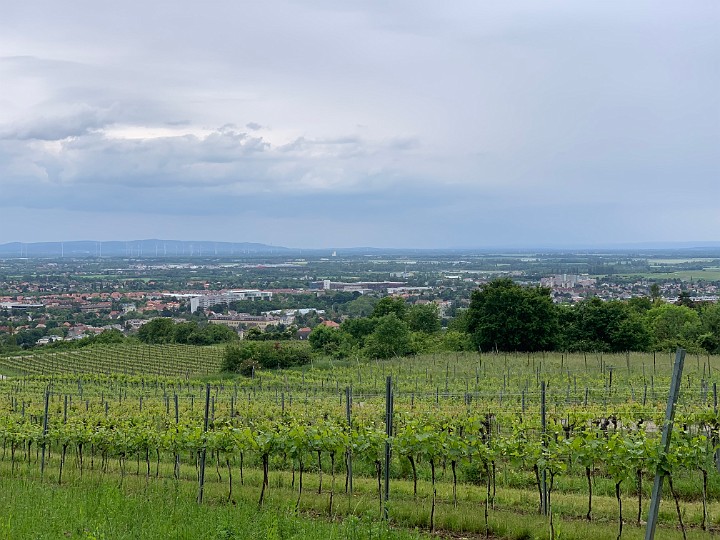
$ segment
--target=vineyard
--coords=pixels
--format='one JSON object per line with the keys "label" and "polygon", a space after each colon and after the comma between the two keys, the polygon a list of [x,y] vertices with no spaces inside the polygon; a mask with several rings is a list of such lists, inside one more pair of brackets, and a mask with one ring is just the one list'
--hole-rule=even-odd
{"label": "vineyard", "polygon": [[330,517],[385,518],[399,526],[456,533],[513,538],[642,538],[653,478],[658,468],[667,473],[658,531],[658,538],[708,538],[720,528],[720,476],[715,465],[720,417],[716,404],[720,357],[689,355],[686,359],[669,453],[658,451],[675,354],[442,354],[385,361],[322,361],[290,370],[260,370],[251,377],[228,378],[217,375],[223,349],[182,346],[109,347],[1,358],[0,371],[12,376],[0,382],[1,475],[36,477],[61,486],[82,477],[97,476],[122,485],[141,479],[147,484],[169,482],[197,486],[191,497],[224,506],[238,500],[255,505],[276,505]]}
{"label": "vineyard", "polygon": [[150,375],[170,377],[193,377],[217,373],[220,368],[224,348],[217,346],[203,347],[171,344],[159,345],[119,344],[111,346],[87,347],[78,349],[36,352],[11,356],[0,357],[0,373],[4,372],[25,375],[80,374],[95,374]]}

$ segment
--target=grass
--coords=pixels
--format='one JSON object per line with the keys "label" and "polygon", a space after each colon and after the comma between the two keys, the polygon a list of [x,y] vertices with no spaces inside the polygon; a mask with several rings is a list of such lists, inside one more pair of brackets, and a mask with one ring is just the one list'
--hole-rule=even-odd
{"label": "grass", "polygon": [[[134,459],[128,463],[128,472],[121,484],[116,460],[112,460],[107,473],[86,469],[81,477],[68,459],[62,485],[57,484],[58,465],[55,453],[42,480],[36,463],[17,463],[13,475],[8,461],[0,461],[0,538],[64,538],[101,539],[198,538],[221,539],[244,538],[295,538],[400,539],[421,538],[429,530],[431,490],[427,482],[420,482],[417,500],[413,497],[411,481],[392,479],[389,509],[393,529],[381,522],[376,480],[356,476],[354,495],[344,494],[342,476],[337,478],[333,508],[329,508],[330,475],[325,475],[323,492],[319,494],[317,473],[306,472],[299,513],[295,509],[298,489],[291,486],[291,472],[271,469],[266,502],[262,510],[257,507],[262,475],[257,468],[246,468],[242,486],[235,473],[232,502],[228,502],[227,476],[222,468],[222,482],[211,464],[207,468],[204,505],[196,504],[197,486],[194,466],[184,466],[182,479],[178,483],[170,477],[171,463],[163,462],[160,478],[146,479],[143,473],[135,474]],[[593,502],[593,523],[583,520],[587,503],[586,495],[574,493],[554,493],[552,499],[556,532],[564,539],[612,540],[617,537],[617,503],[613,496],[597,494]],[[548,519],[537,514],[537,495],[534,489],[497,488],[496,507],[489,510],[489,529],[495,538],[544,540],[550,538]],[[463,485],[456,507],[452,501],[452,488],[448,481],[437,483],[436,529],[444,536],[484,537],[484,487]],[[658,538],[668,539],[681,538],[672,501],[666,498],[661,507]],[[682,508],[690,539],[709,538],[711,533],[699,530],[701,507],[698,501],[682,501]],[[636,500],[632,493],[624,493],[623,500],[625,522],[623,538],[643,538],[644,528],[635,525]],[[720,523],[720,502],[713,501],[708,505],[711,523]]]}
{"label": "grass", "polygon": [[407,540],[420,538],[419,534],[411,531],[391,529],[383,523],[359,518],[334,522],[299,515],[281,505],[258,510],[257,504],[241,501],[234,505],[222,503],[209,496],[206,504],[198,505],[195,501],[195,485],[165,481],[146,485],[140,478],[129,479],[121,489],[116,482],[91,476],[60,486],[36,479],[0,477],[0,539],[55,539],[62,538],[91,540],[196,539],[226,540],[235,539],[370,539]]}

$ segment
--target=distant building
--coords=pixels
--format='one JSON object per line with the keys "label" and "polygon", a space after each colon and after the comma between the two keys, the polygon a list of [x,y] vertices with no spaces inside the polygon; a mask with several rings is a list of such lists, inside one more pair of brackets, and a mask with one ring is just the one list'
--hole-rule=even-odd
{"label": "distant building", "polygon": [[321,281],[311,282],[308,288],[315,290],[325,290],[356,291],[360,292],[367,291],[382,291],[394,287],[401,287],[407,284],[403,282],[392,282],[388,281],[382,282],[334,282],[330,280],[323,280]]}
{"label": "distant building", "polygon": [[206,309],[215,305],[222,304],[228,305],[232,302],[239,301],[272,300],[273,293],[269,291],[254,290],[233,290],[225,292],[213,294],[186,295],[190,297],[190,307],[191,313],[196,312],[199,307]]}
{"label": "distant building", "polygon": [[387,290],[388,294],[392,295],[399,294],[421,294],[427,291],[431,291],[432,289],[431,287],[419,286],[417,287],[389,287]]}
{"label": "distant building", "polygon": [[298,330],[296,334],[297,339],[302,340],[307,340],[309,335],[312,331],[312,329],[308,327],[303,327]]}
{"label": "distant building", "polygon": [[326,320],[319,323],[323,326],[325,326],[331,328],[340,328],[340,324],[337,323],[331,320]]}
{"label": "distant building", "polygon": [[14,309],[18,310],[21,309],[38,309],[44,307],[44,304],[35,303],[31,304],[22,303],[16,302],[0,302],[0,309]]}
{"label": "distant building", "polygon": [[80,305],[79,309],[83,312],[89,312],[87,313],[97,312],[103,310],[112,310],[112,302],[94,302],[92,303],[88,303]]}
{"label": "distant building", "polygon": [[281,319],[269,316],[256,316],[244,313],[240,313],[233,315],[215,315],[208,318],[208,323],[213,324],[220,324],[237,330],[243,328],[257,328],[264,331],[268,326],[278,326],[281,322]]}
{"label": "distant building", "polygon": [[569,274],[560,274],[547,277],[541,279],[541,286],[553,289],[571,289],[575,287],[588,287],[596,284],[596,279],[590,277],[586,274],[579,275]]}
{"label": "distant building", "polygon": [[36,345],[40,346],[44,345],[58,341],[62,341],[63,337],[55,335],[50,335],[41,338],[37,340]]}

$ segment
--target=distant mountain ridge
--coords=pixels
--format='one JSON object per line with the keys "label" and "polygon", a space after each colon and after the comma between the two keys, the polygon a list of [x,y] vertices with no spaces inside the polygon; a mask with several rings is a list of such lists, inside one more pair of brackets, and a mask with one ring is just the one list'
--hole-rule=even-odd
{"label": "distant mountain ridge", "polygon": [[720,258],[720,242],[715,241],[681,242],[651,242],[579,246],[541,245],[520,247],[516,246],[474,247],[412,248],[344,247],[340,246],[321,248],[293,248],[249,242],[197,241],[149,239],[125,241],[112,241],[18,242],[0,244],[0,258],[117,258],[167,258],[178,259],[218,257],[223,258],[264,257],[299,257],[310,256],[329,257],[333,252],[346,256],[426,256],[436,254],[468,254],[503,255],[535,253],[541,254],[562,253],[635,253],[641,256],[652,256],[677,254]]}
{"label": "distant mountain ridge", "polygon": [[292,252],[288,248],[248,242],[225,242],[146,239],[129,241],[83,241],[23,243],[19,242],[0,244],[0,257],[66,257],[71,258],[94,257],[129,257],[133,258],[152,257],[189,257],[228,256],[286,254]]}

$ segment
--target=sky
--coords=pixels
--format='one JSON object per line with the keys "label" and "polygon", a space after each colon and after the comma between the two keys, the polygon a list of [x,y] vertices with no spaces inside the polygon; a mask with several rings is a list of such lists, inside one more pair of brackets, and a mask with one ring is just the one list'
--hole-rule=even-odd
{"label": "sky", "polygon": [[0,26],[0,241],[125,240],[148,238],[250,242],[305,248],[365,246],[423,248],[586,246],[649,242],[720,241],[720,3],[715,0],[566,0],[346,1],[155,1],[41,0],[6,4]]}

